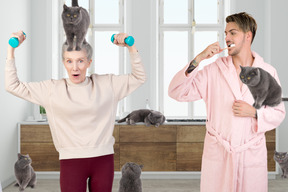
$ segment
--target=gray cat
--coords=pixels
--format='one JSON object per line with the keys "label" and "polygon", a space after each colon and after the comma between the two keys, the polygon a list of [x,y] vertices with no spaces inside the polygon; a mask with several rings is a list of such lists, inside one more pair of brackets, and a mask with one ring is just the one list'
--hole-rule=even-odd
{"label": "gray cat", "polygon": [[138,122],[144,122],[146,126],[155,125],[155,127],[157,127],[165,122],[166,119],[164,115],[161,113],[157,111],[145,109],[139,109],[141,110],[136,110],[132,112],[124,118],[119,120],[118,119],[118,123],[125,122],[126,120],[127,124],[133,125]]}
{"label": "gray cat", "polygon": [[143,166],[144,165],[139,165],[135,163],[131,162],[130,163],[126,163],[122,168],[122,176],[119,182],[119,188],[118,192],[142,192],[142,183],[140,178]]}
{"label": "gray cat", "polygon": [[288,156],[287,152],[279,152],[275,151],[274,154],[274,159],[280,166],[283,174],[280,176],[283,178],[287,178],[288,174]]}
{"label": "gray cat", "polygon": [[63,8],[62,17],[63,25],[66,35],[67,39],[65,43],[69,45],[66,51],[72,51],[73,49],[73,40],[75,36],[76,38],[76,46],[75,50],[80,52],[82,44],[83,43],[87,43],[85,39],[86,34],[88,30],[90,23],[90,17],[86,9],[79,7],[78,2],[78,0],[72,0],[72,7],[69,7],[64,4]]}
{"label": "gray cat", "polygon": [[240,66],[241,68],[240,78],[243,83],[247,85],[255,101],[253,105],[256,109],[260,109],[263,105],[271,106],[272,107],[277,105],[281,103],[282,99],[281,97],[282,93],[281,87],[280,86],[277,82],[274,77],[273,77],[266,71],[260,68],[248,67],[244,67]]}
{"label": "gray cat", "polygon": [[15,164],[14,167],[15,174],[16,180],[17,182],[15,186],[19,186],[19,191],[22,192],[24,191],[26,187],[29,187],[34,188],[36,183],[36,175],[31,165],[32,161],[29,155],[21,155],[19,152],[18,154],[18,159]]}

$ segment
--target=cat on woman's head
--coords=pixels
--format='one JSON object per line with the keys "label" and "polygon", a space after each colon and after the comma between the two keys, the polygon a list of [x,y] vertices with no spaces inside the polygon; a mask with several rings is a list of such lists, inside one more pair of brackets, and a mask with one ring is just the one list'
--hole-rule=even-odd
{"label": "cat on woman's head", "polygon": [[76,38],[76,46],[75,51],[80,51],[83,43],[87,43],[85,39],[90,23],[90,17],[88,11],[78,5],[78,0],[72,0],[72,7],[69,7],[64,4],[63,8],[62,17],[63,25],[66,35],[66,44],[68,44],[67,52],[68,51],[72,51],[73,49],[73,39]]}
{"label": "cat on woman's head", "polygon": [[260,109],[262,105],[272,106],[270,107],[276,106],[281,103],[282,99],[281,94],[282,96],[282,91],[280,86],[272,75],[266,71],[261,68],[249,67],[245,67],[239,66],[241,67],[241,71],[239,76],[242,82],[247,85],[255,101],[253,105],[256,109]]}
{"label": "cat on woman's head", "polygon": [[32,161],[29,155],[23,155],[19,153],[18,154],[18,159],[15,164],[14,166],[14,170],[17,183],[16,182],[15,186],[19,186],[19,191],[22,192],[28,187],[34,188],[36,184],[36,175],[32,166],[31,165]]}
{"label": "cat on woman's head", "polygon": [[142,192],[142,183],[140,178],[143,166],[144,165],[139,165],[135,163],[131,162],[127,162],[129,163],[124,164],[121,170],[122,174],[122,176],[119,182],[119,188],[118,192]]}
{"label": "cat on woman's head", "polygon": [[288,174],[288,153],[286,152],[280,152],[274,151],[274,157],[273,155],[274,160],[278,163],[282,171],[281,179],[282,178],[287,178]]}

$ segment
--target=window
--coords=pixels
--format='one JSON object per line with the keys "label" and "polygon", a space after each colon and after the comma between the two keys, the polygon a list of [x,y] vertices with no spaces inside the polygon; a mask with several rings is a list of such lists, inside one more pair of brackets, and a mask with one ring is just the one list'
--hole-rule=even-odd
{"label": "window", "polygon": [[[159,103],[161,111],[163,111],[165,116],[169,118],[205,118],[206,116],[205,104],[202,100],[190,103],[184,102],[178,102],[168,96],[167,92],[169,84],[176,72],[183,68],[185,64],[189,63],[194,57],[206,48],[206,47],[214,42],[219,41],[222,46],[224,45],[224,20],[223,1],[219,0],[166,0],[159,0],[159,83]],[[200,63],[200,68],[214,61],[219,55],[213,57]]]}
{"label": "window", "polygon": [[[93,61],[89,73],[106,74],[104,73],[125,74],[130,72],[130,66],[129,57],[126,49],[120,48],[112,44],[110,40],[112,34],[121,32],[125,32],[134,36],[136,41],[136,45],[142,58],[148,78],[145,84],[138,90],[130,96],[121,101],[118,106],[117,116],[137,109],[144,108],[147,100],[151,109],[162,111],[167,118],[206,118],[206,113],[204,101],[198,101],[189,103],[183,102],[178,102],[170,98],[167,93],[169,84],[174,75],[178,71],[188,63],[198,54],[213,42],[219,41],[221,46],[224,47],[224,16],[229,14],[229,0],[153,0],[149,1],[111,0],[107,1],[99,0],[79,0],[79,5],[87,9],[90,13],[91,23],[86,39],[93,46],[94,50]],[[60,34],[54,34],[55,36],[59,35],[59,42],[63,42],[66,39],[61,20],[58,23]],[[53,70],[57,77],[65,77],[65,70],[62,65],[59,65],[57,70]],[[61,0],[57,5],[59,9],[57,13],[62,14],[62,7],[64,2],[71,7],[71,0]],[[200,63],[200,68],[214,61],[220,55],[217,55]],[[61,56],[55,54],[54,58],[61,58]],[[60,43],[57,49],[63,45]]]}

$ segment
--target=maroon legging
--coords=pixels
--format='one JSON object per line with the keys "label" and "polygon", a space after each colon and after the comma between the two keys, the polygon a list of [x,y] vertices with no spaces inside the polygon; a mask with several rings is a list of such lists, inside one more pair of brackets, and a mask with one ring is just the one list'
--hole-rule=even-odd
{"label": "maroon legging", "polygon": [[61,192],[86,192],[87,183],[87,179],[88,181],[89,192],[111,192],[113,183],[114,175],[114,157],[112,153],[111,155],[107,155],[98,157],[90,158],[76,159],[60,160],[60,180]]}

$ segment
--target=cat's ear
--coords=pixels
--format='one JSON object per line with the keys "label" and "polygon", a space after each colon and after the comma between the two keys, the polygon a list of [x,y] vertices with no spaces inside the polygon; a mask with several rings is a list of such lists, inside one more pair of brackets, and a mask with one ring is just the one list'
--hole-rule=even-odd
{"label": "cat's ear", "polygon": [[256,68],[254,71],[255,75],[256,75],[260,74],[260,72],[259,68]]}
{"label": "cat's ear", "polygon": [[246,69],[240,65],[241,71],[243,71],[243,69]]}
{"label": "cat's ear", "polygon": [[65,4],[64,3],[63,8],[64,10],[68,10],[70,8]]}
{"label": "cat's ear", "polygon": [[139,166],[141,169],[142,170],[144,166],[145,165],[139,165]]}

